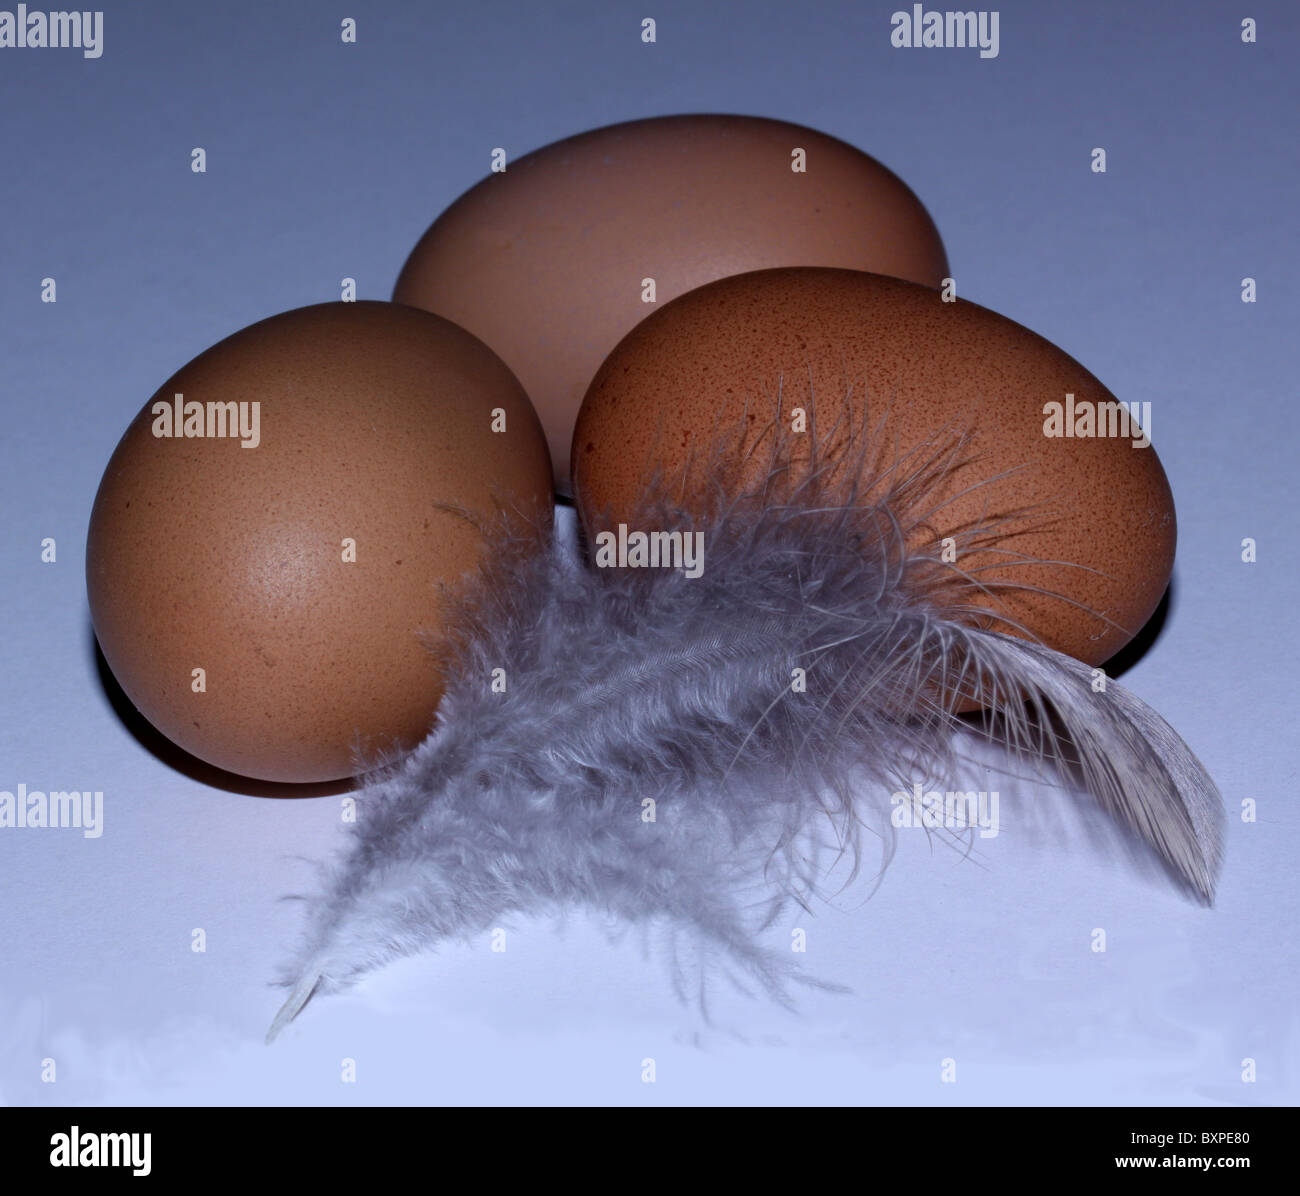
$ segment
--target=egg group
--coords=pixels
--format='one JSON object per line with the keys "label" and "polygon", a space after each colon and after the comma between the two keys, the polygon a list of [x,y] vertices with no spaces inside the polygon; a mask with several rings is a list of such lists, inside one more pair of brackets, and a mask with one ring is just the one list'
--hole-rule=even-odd
{"label": "egg group", "polygon": [[[944,244],[920,199],[883,164],[838,139],[795,124],[757,117],[699,113],[626,122],[570,137],[498,167],[439,216],[409,255],[389,302],[326,303],[270,317],[227,338],[172,375],[133,420],[109,462],[91,514],[86,566],[92,621],[105,658],[130,700],[174,743],[221,769],[270,781],[330,781],[415,744],[429,731],[442,691],[442,612],[489,548],[485,530],[509,510],[545,536],[555,489],[574,494],[586,536],[641,517],[650,479],[675,478],[681,507],[703,520],[722,480],[739,492],[762,484],[764,429],[801,411],[826,427],[841,419],[870,431],[872,470],[903,468],[957,435],[963,450],[929,497],[925,534],[963,546],[955,567],[978,582],[984,620],[1095,665],[1105,662],[1141,628],[1168,586],[1175,544],[1174,504],[1142,411],[1120,402],[1075,359],[1019,324],[951,294]],[[723,460],[713,455],[721,428],[736,432]]]}

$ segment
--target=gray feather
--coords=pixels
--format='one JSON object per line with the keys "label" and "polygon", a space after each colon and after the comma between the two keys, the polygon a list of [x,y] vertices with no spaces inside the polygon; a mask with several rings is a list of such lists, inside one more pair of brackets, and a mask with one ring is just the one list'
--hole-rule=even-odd
{"label": "gray feather", "polygon": [[[774,468],[761,490],[730,499],[722,480],[703,529],[706,567],[698,578],[670,568],[589,568],[509,519],[489,529],[483,572],[454,602],[442,621],[454,630],[439,651],[447,686],[430,735],[408,756],[374,775],[362,794],[352,842],[314,903],[303,948],[284,981],[294,989],[267,1037],[274,1037],[314,993],[337,990],[391,960],[486,931],[506,915],[581,905],[627,920],[662,919],[694,929],[780,998],[795,971],[759,945],[758,933],[791,901],[809,904],[819,893],[828,858],[846,854],[857,869],[864,832],[876,831],[889,854],[888,794],[952,773],[961,699],[972,698],[995,713],[998,738],[1020,758],[1076,769],[1105,810],[1140,834],[1202,898],[1211,898],[1221,853],[1219,794],[1201,764],[1162,718],[1113,682],[1094,693],[1090,669],[1039,644],[989,629],[998,621],[976,601],[988,592],[917,537],[960,439],[923,461],[872,476],[813,464],[800,478]],[[640,510],[642,528],[691,527],[657,482]],[[988,543],[997,534],[987,526],[960,532],[963,544]],[[506,669],[507,692],[492,692],[492,670]],[[806,671],[806,693],[790,685],[795,667]]]}

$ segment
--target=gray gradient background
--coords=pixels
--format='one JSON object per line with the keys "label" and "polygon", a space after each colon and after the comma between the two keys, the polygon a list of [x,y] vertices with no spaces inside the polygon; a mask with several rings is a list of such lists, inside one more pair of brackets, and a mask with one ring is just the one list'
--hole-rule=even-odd
{"label": "gray gradient background", "polygon": [[[593,1102],[1294,1103],[1300,1088],[1296,940],[1295,547],[1297,88],[1300,12],[1292,2],[1001,4],[1001,56],[889,47],[890,3],[429,5],[346,3],[114,4],[106,10],[105,52],[0,50],[0,399],[3,415],[0,521],[0,787],[103,789],[107,833],[92,841],[73,831],[0,831],[0,1100],[16,1103],[583,1101]],[[1059,792],[1004,806],[1004,832],[965,861],[908,831],[877,895],[852,892],[808,920],[810,970],[853,987],[851,995],[809,994],[794,1014],[717,986],[711,1025],[673,998],[659,945],[633,932],[610,944],[596,921],[516,922],[504,955],[477,941],[392,967],[349,996],[315,1002],[272,1051],[260,1041],[278,997],[266,984],[297,930],[300,909],[277,898],[311,883],[309,865],[339,844],[338,798],[284,802],[223,789],[135,735],[110,703],[96,669],[83,588],[84,527],[100,474],[127,421],[172,371],[218,339],[273,312],[337,297],[340,277],[355,276],[361,297],[384,299],[417,236],[449,202],[484,175],[493,145],[517,155],[580,130],[626,118],[702,110],[754,113],[811,125],[858,145],[897,171],[927,204],[944,237],[961,294],[1027,324],[1081,360],[1122,399],[1152,402],[1154,438],[1179,503],[1180,541],[1174,593],[1161,629],[1123,679],[1176,726],[1221,783],[1229,813],[1229,853],[1216,909],[1198,908],[1096,831],[1095,820]],[[1240,16],[1258,18],[1260,44],[1240,43]],[[359,45],[339,43],[343,15],[359,19]],[[1109,173],[1089,173],[1092,146],[1107,147]],[[658,45],[639,42],[643,15],[658,19]],[[1240,303],[1244,275],[1259,279],[1259,303]],[[58,564],[39,562],[42,537],[57,537]],[[58,279],[57,305],[38,301],[44,276]],[[1244,536],[1259,541],[1259,563],[1239,562]],[[207,148],[207,174],[190,173],[192,146]],[[58,1083],[38,1082],[43,1057],[57,1059]],[[1107,928],[1107,954],[1089,951],[1091,928]],[[341,1058],[357,1060],[357,1084],[339,1082]],[[941,1059],[957,1060],[957,1084],[939,1083]],[[1236,816],[1243,798],[1260,803],[1255,825]],[[207,929],[207,953],[189,951],[191,928]],[[1240,1082],[1244,1057],[1257,1059],[1258,1083]],[[640,1082],[646,1057],[657,1060],[657,1083]]]}

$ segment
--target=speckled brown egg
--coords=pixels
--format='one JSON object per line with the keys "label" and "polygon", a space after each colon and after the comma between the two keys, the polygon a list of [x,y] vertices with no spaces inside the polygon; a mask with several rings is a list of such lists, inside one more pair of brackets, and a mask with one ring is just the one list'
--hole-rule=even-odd
{"label": "speckled brown egg", "polygon": [[442,690],[438,663],[421,637],[437,634],[440,587],[450,593],[480,558],[484,542],[470,519],[444,509],[447,503],[488,518],[501,500],[546,522],[551,502],[551,465],[537,418],[517,380],[495,354],[468,332],[429,313],[389,303],[359,302],[309,306],[255,323],[201,354],[167,381],[133,421],[110,459],[93,507],[88,534],[87,577],[92,620],[103,654],[126,694],[153,724],[180,747],[217,767],[264,780],[305,782],[348,777],[359,759],[412,746],[428,730]]}
{"label": "speckled brown egg", "polygon": [[[972,540],[956,564],[989,587],[981,598],[998,630],[1030,635],[1089,664],[1101,664],[1128,641],[1152,613],[1170,580],[1175,545],[1175,507],[1161,463],[1135,423],[1124,437],[1106,413],[1115,397],[1080,363],[1025,327],[971,302],[945,302],[936,290],[873,274],[833,269],[775,269],[731,277],[696,289],[655,312],[620,342],[594,377],[577,422],[573,444],[575,495],[587,534],[634,518],[647,479],[655,471],[680,480],[683,505],[705,516],[707,485],[701,469],[720,427],[763,427],[779,408],[785,420],[796,406],[813,412],[823,430],[847,413],[872,432],[876,472],[899,460],[916,463],[948,434],[967,432],[970,439],[932,496],[936,508],[926,531],[936,539],[992,528],[992,539]],[[1054,403],[1074,431],[1087,431],[1087,410],[1106,435],[1055,436]],[[736,473],[736,490],[754,486],[753,463],[767,460],[756,451]],[[764,432],[739,435],[737,457],[756,447]]]}
{"label": "speckled brown egg", "polygon": [[412,252],[396,284],[393,299],[442,314],[482,338],[513,369],[538,409],[550,445],[559,490],[569,493],[569,449],[576,413],[596,369],[618,341],[657,305],[714,279],[769,267],[803,265],[869,270],[937,287],[949,272],[944,249],[932,219],[910,188],[882,164],[841,140],[799,125],[759,117],[702,114],[638,120],[585,132],[510,161],[457,199],[431,226]]}

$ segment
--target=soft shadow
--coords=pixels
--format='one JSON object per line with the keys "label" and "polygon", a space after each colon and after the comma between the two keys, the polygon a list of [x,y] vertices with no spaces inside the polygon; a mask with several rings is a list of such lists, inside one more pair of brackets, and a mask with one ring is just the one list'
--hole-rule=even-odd
{"label": "soft shadow", "polygon": [[163,763],[190,778],[217,789],[259,797],[293,798],[332,796],[358,788],[356,778],[298,784],[259,780],[222,770],[184,751],[159,731],[136,709],[115,678],[98,644],[91,624],[87,621],[88,643],[94,659],[95,671],[105,697],[120,720],[142,746]]}
{"label": "soft shadow", "polygon": [[1176,579],[1171,577],[1170,583],[1156,608],[1146,623],[1131,641],[1105,662],[1106,674],[1112,678],[1117,678],[1135,665],[1155,643],[1162,631],[1175,601]]}

